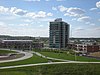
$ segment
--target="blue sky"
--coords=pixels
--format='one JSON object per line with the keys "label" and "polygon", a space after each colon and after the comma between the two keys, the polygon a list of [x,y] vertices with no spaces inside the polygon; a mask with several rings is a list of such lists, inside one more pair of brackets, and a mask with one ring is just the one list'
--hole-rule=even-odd
{"label": "blue sky", "polygon": [[4,35],[21,36],[33,36],[37,37],[39,36],[44,37],[48,37],[49,35],[49,22],[52,21],[57,18],[61,18],[70,25],[70,37],[100,37],[100,0],[0,0],[0,35]]}

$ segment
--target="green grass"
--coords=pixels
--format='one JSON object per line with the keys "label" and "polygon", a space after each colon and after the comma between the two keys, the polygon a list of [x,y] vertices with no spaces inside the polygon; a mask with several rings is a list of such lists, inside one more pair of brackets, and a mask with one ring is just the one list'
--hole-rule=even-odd
{"label": "green grass", "polygon": [[5,50],[0,50],[0,54],[4,54],[11,53],[17,53],[15,51],[11,51]]}
{"label": "green grass", "polygon": [[[60,53],[56,52],[58,53],[54,52],[39,52],[42,54],[49,57],[62,59],[71,60],[75,60],[75,56],[71,54],[67,54],[67,52]],[[94,59],[96,58],[91,58],[80,56],[76,56],[76,60],[79,61],[85,61],[92,62],[90,61],[94,62],[92,61],[96,62],[100,62],[100,60]]]}
{"label": "green grass", "polygon": [[100,75],[100,64],[85,64],[79,63],[81,64],[76,64],[68,63],[70,64],[66,63],[68,64],[63,64],[49,65],[36,66],[26,67],[19,68],[9,69],[0,70],[0,75]]}
{"label": "green grass", "polygon": [[[48,62],[48,60],[34,54],[32,55],[34,56],[28,59],[18,61],[10,62],[0,63],[0,67],[8,66],[21,65],[28,64],[32,64],[39,63]],[[0,75],[1,75],[1,74],[0,73]]]}

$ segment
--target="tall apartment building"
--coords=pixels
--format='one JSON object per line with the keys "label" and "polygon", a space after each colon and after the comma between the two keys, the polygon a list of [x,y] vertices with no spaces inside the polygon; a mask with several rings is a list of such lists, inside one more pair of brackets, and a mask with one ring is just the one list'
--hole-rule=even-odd
{"label": "tall apartment building", "polygon": [[69,40],[69,24],[68,24],[65,22],[61,20],[63,19],[59,18],[58,19],[54,20],[56,21],[50,22],[49,35],[49,47],[52,48],[66,48]]}

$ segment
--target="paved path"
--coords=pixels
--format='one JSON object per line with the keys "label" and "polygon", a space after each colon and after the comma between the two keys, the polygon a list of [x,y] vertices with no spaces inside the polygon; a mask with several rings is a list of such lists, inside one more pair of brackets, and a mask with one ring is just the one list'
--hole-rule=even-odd
{"label": "paved path", "polygon": [[0,67],[0,69],[8,69],[12,68],[25,67],[32,66],[43,65],[47,65],[58,64],[71,63],[83,63],[83,64],[87,63],[91,64],[90,63],[100,64],[100,62],[74,62],[68,61],[70,62],[57,62],[45,63],[32,64],[23,65],[11,66],[4,67]]}
{"label": "paved path", "polygon": [[[34,66],[41,65],[45,65],[52,64],[50,65],[54,64],[58,64],[69,63],[91,63],[100,64],[100,62],[87,62],[75,61],[71,61],[67,60],[59,59],[48,57],[45,56],[37,52],[31,51],[29,52],[24,52],[28,55],[24,58],[28,58],[26,57],[28,56],[33,53],[44,58],[50,59],[64,61],[62,62],[52,62],[44,63],[32,64],[21,65],[13,66],[0,67],[0,69],[4,69],[15,68],[21,67]],[[19,61],[18,59],[17,61]],[[14,49],[14,51],[15,51],[15,50]],[[20,52],[21,52],[21,51],[20,50]],[[22,52],[23,52],[23,51],[22,50]],[[33,55],[31,55],[31,56],[32,56]],[[23,60],[24,60],[24,59],[23,58]],[[12,59],[12,61],[13,61],[13,60]]]}
{"label": "paved path", "polygon": [[41,57],[48,59],[57,60],[61,61],[70,62],[70,61],[73,62],[77,62],[75,61],[67,60],[55,58],[53,58],[45,56],[38,52],[32,51],[29,52],[32,53],[33,53]]}
{"label": "paved path", "polygon": [[[10,50],[11,51],[19,52],[20,53],[25,54],[25,56],[23,56],[23,57],[10,60],[4,60],[0,61],[0,63],[9,62],[22,60],[27,59],[33,56],[33,54],[31,53],[18,50]],[[10,49],[2,49],[4,50],[8,50]]]}

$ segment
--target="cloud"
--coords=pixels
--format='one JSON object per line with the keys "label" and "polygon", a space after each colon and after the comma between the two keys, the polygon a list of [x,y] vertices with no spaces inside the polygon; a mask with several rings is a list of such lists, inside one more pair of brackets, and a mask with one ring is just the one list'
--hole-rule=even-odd
{"label": "cloud", "polygon": [[34,16],[37,18],[41,18],[46,17],[46,12],[42,11],[40,11]]}
{"label": "cloud", "polygon": [[4,14],[4,13],[7,14],[7,12],[10,16],[11,14],[14,15],[25,17],[36,18],[43,18],[53,16],[53,13],[48,12],[50,13],[48,13],[44,11],[38,11],[37,13],[35,12],[29,12],[26,10],[20,9],[16,7],[6,8],[2,6],[0,6],[0,12]]}
{"label": "cloud", "polygon": [[47,1],[51,1],[49,0],[44,0]]}
{"label": "cloud", "polygon": [[[67,13],[69,16],[82,16],[85,12],[83,9],[74,7],[70,7],[72,8],[68,8]],[[65,16],[66,16],[66,15],[65,14]]]}
{"label": "cloud", "polygon": [[52,7],[52,10],[57,10],[57,8],[56,7]]}
{"label": "cloud", "polygon": [[85,10],[81,9],[82,8],[72,7],[68,8],[63,6],[64,5],[60,5],[59,7],[58,5],[58,8],[60,12],[64,12],[65,13],[64,16],[75,16],[73,17],[82,16],[85,12]]}
{"label": "cloud", "polygon": [[86,30],[84,29],[80,27],[79,27],[75,29],[76,32]]}
{"label": "cloud", "polygon": [[62,5],[58,6],[59,11],[64,12],[68,10],[68,8],[67,8]]}
{"label": "cloud", "polygon": [[77,18],[73,18],[72,21],[78,20],[77,19]]}
{"label": "cloud", "polygon": [[96,24],[91,22],[86,22],[85,24],[92,26],[96,26]]}
{"label": "cloud", "polygon": [[58,1],[66,1],[64,0],[55,0]]}
{"label": "cloud", "polygon": [[39,25],[39,27],[43,27],[43,25]]}
{"label": "cloud", "polygon": [[89,10],[93,11],[98,9],[97,8],[92,8]]}
{"label": "cloud", "polygon": [[26,17],[35,18],[43,18],[51,16],[53,16],[53,14],[51,13],[47,13],[43,11],[40,11],[36,13],[32,12],[30,12],[25,15]]}
{"label": "cloud", "polygon": [[100,8],[100,1],[96,3],[96,7],[99,8]]}
{"label": "cloud", "polygon": [[31,24],[19,24],[19,26],[29,26]]}
{"label": "cloud", "polygon": [[9,10],[9,8],[6,8],[2,6],[0,6],[0,13],[8,12]]}
{"label": "cloud", "polygon": [[33,12],[28,12],[30,13],[26,13],[25,16],[26,17],[36,18],[35,17],[36,14]]}
{"label": "cloud", "polygon": [[95,26],[95,24],[94,23],[90,23],[91,26]]}
{"label": "cloud", "polygon": [[84,16],[80,18],[79,17],[77,21],[84,22],[88,22],[92,19],[88,16]]}
{"label": "cloud", "polygon": [[16,15],[21,15],[21,16],[26,14],[28,12],[25,10],[19,9],[15,7],[11,7],[10,12]]}
{"label": "cloud", "polygon": [[0,21],[0,28],[2,26],[3,27],[7,26],[6,25],[4,22]]}
{"label": "cloud", "polygon": [[100,21],[100,19],[97,20]]}
{"label": "cloud", "polygon": [[30,23],[30,22],[34,21],[29,19],[25,19],[22,21]]}
{"label": "cloud", "polygon": [[53,14],[51,13],[47,13],[47,16],[53,16]]}
{"label": "cloud", "polygon": [[100,27],[97,27],[93,29],[95,30],[99,31],[98,30],[100,31]]}
{"label": "cloud", "polygon": [[90,22],[86,22],[85,24],[92,24]]}
{"label": "cloud", "polygon": [[21,16],[26,14],[28,12],[25,10],[19,9],[15,7],[8,8],[1,6],[0,7],[0,13],[12,14],[16,15],[20,15]]}
{"label": "cloud", "polygon": [[41,1],[39,0],[23,0],[26,1],[31,2],[34,1],[32,2],[37,1]]}

